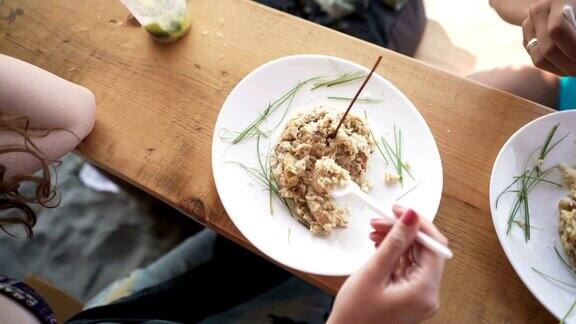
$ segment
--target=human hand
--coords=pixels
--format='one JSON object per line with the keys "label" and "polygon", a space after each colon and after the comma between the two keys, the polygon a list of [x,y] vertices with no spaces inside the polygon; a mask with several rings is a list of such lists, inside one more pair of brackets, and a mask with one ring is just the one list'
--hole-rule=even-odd
{"label": "human hand", "polygon": [[540,0],[529,8],[527,17],[522,24],[524,39],[524,45],[530,55],[533,62],[536,67],[546,70],[560,76],[576,76],[576,27],[571,24],[571,22],[564,17],[564,6],[569,5],[576,11],[576,0]]}
{"label": "human hand", "polygon": [[328,323],[379,323],[383,322],[394,323],[413,323],[418,322],[432,315],[439,308],[439,291],[445,259],[416,242],[416,234],[421,230],[442,243],[447,244],[447,240],[432,223],[419,217],[413,210],[395,206],[393,211],[399,221],[392,225],[382,219],[372,219],[371,224],[375,231],[370,234],[370,239],[374,241],[377,248],[376,252],[363,267],[347,279],[337,295]]}

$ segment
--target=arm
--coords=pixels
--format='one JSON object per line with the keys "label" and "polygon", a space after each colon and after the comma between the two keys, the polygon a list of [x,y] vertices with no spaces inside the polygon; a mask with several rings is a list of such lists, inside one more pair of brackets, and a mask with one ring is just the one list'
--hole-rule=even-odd
{"label": "arm", "polygon": [[[80,140],[86,137],[93,128],[95,117],[95,97],[88,89],[70,82],[28,63],[0,54],[0,112],[5,116],[19,117],[24,116],[28,117],[30,121],[30,126],[44,129],[59,128],[67,130],[54,130],[44,137],[32,139],[46,157],[56,160],[72,150],[78,145]],[[31,155],[23,153],[0,154],[0,164],[7,166],[6,177],[17,174],[37,171],[41,165],[39,161]],[[7,132],[0,132],[0,147],[13,144],[24,145],[24,139],[20,136]]]}
{"label": "arm", "polygon": [[528,14],[528,8],[539,0],[491,0],[489,1],[491,8],[492,6],[502,19],[511,24],[520,26],[525,19],[527,18]]}

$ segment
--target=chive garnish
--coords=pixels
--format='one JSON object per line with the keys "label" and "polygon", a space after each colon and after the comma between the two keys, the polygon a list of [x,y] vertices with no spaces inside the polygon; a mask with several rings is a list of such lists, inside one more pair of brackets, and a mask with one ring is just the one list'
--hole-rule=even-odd
{"label": "chive garnish", "polygon": [[311,90],[315,90],[322,87],[331,87],[333,86],[351,82],[357,80],[362,79],[366,77],[366,73],[359,71],[360,72],[349,73],[345,73],[340,75],[335,78],[330,80],[326,80],[315,83]]}
{"label": "chive garnish", "polygon": [[[237,144],[260,133],[268,133],[276,128],[273,128],[266,132],[260,131],[260,126],[276,111],[286,103],[287,103],[283,118],[287,115],[287,113],[291,106],[293,99],[302,88],[308,83],[321,78],[322,77],[316,77],[298,83],[292,88],[278,99],[268,105],[260,114],[256,119],[240,132],[230,132],[237,135],[232,139],[232,144]],[[278,125],[283,121],[281,120]]]}
{"label": "chive garnish", "polygon": [[415,178],[410,171],[405,161],[402,160],[403,143],[402,138],[402,130],[397,128],[395,123],[394,126],[394,133],[393,146],[381,135],[381,142],[384,146],[384,150],[396,171],[399,177],[399,181],[403,186],[404,175],[404,171],[413,179]]}
{"label": "chive garnish", "polygon": [[[521,220],[514,220],[514,222],[516,225],[522,229],[526,226],[525,225]],[[540,228],[530,225],[531,228],[534,229],[540,229]]]}
{"label": "chive garnish", "polygon": [[[558,279],[546,274],[541,271],[538,270],[533,267],[531,267],[532,270],[548,280],[562,284],[572,288],[576,288],[576,285],[573,285],[562,280]],[[565,323],[566,319],[570,316],[576,306],[576,301],[574,301],[569,309],[559,323],[561,323],[559,324]],[[558,255],[563,262],[566,262],[560,257],[559,253]]]}
{"label": "chive garnish", "polygon": [[[548,280],[559,283],[565,285],[569,287],[576,288],[576,286],[559,279],[553,277],[544,273],[543,272],[538,270],[533,267],[531,267],[532,270]],[[556,247],[554,247],[555,252],[558,257],[563,264],[567,267],[574,273],[576,273],[576,272],[569,264],[561,255]],[[565,323],[566,319],[570,316],[576,306],[576,300],[575,300],[569,309],[559,323]]]}
{"label": "chive garnish", "polygon": [[371,128],[368,122],[368,116],[366,111],[364,111],[365,118],[370,129],[370,135],[376,146],[376,147],[385,161],[387,165],[391,162],[396,171],[399,177],[399,181],[403,184],[403,178],[404,170],[414,181],[414,177],[410,171],[408,166],[405,161],[402,161],[403,142],[402,141],[402,131],[398,129],[394,123],[394,146],[390,145],[390,144],[382,135],[380,141],[383,147],[382,148],[372,133]]}
{"label": "chive garnish", "polygon": [[[366,73],[362,72],[356,72],[352,73],[344,73],[332,78],[324,76],[315,77],[299,82],[285,93],[278,99],[268,104],[264,110],[260,112],[259,116],[241,131],[234,131],[227,129],[220,130],[220,138],[228,140],[232,140],[232,144],[237,144],[255,136],[260,133],[266,136],[280,125],[287,115],[297,94],[306,86],[312,82],[317,81],[313,86],[312,90],[324,87],[330,87],[358,80],[366,77]],[[261,129],[266,120],[282,107],[285,107],[284,113],[277,125],[265,131]]]}
{"label": "chive garnish", "polygon": [[260,182],[265,188],[265,190],[269,191],[269,209],[271,214],[273,214],[273,209],[272,204],[274,195],[288,210],[291,216],[308,228],[310,227],[307,221],[299,217],[293,209],[293,202],[291,199],[283,197],[280,193],[280,188],[274,175],[271,169],[270,163],[269,150],[267,156],[266,161],[263,161],[260,151],[261,136],[265,135],[261,132],[255,134],[256,136],[257,162],[257,168],[247,166],[239,162],[229,162],[239,166],[254,178]]}
{"label": "chive garnish", "polygon": [[561,255],[556,247],[554,247],[555,252],[558,257],[565,266],[572,272],[576,274],[576,270],[572,268],[572,266],[566,261],[565,260]]}
{"label": "chive garnish", "polygon": [[576,300],[575,300],[567,312],[559,323],[560,324],[564,324],[566,320],[570,315],[573,311],[576,306]]}
{"label": "chive garnish", "polygon": [[[557,186],[561,186],[561,184],[545,179],[555,167],[542,170],[542,165],[548,154],[571,133],[570,132],[554,142],[554,138],[560,124],[555,124],[547,136],[543,145],[539,147],[529,155],[524,164],[523,174],[514,177],[512,183],[505,188],[496,199],[495,206],[497,210],[501,196],[507,193],[514,193],[516,196],[510,212],[507,224],[507,234],[510,234],[513,224],[517,222],[517,216],[523,216],[523,229],[526,242],[530,240],[531,227],[530,222],[529,194],[539,183],[546,183]],[[530,168],[528,166],[537,151],[541,151],[537,156],[537,160],[534,167]]]}
{"label": "chive garnish", "polygon": [[378,142],[374,136],[372,129],[368,121],[368,116],[366,111],[364,111],[364,113],[367,125],[369,129],[369,132],[371,137],[382,157],[385,161],[386,165],[390,164],[389,163],[387,158]]}
{"label": "chive garnish", "polygon": [[409,194],[419,186],[421,182],[419,181],[411,188],[399,196],[393,201],[397,202]]}
{"label": "chive garnish", "polygon": [[272,198],[273,192],[272,187],[272,183],[270,177],[271,170],[269,170],[270,161],[269,158],[269,152],[267,153],[266,162],[267,163],[262,163],[262,158],[260,152],[260,145],[261,133],[257,134],[256,144],[257,158],[261,173],[264,176],[266,176],[268,184],[269,198],[269,209],[271,214],[273,215],[274,214],[273,209]]}
{"label": "chive garnish", "polygon": [[548,280],[562,284],[572,288],[576,288],[576,285],[571,284],[564,281],[551,276],[546,274],[539,270],[534,268],[535,267],[531,267],[532,270]]}

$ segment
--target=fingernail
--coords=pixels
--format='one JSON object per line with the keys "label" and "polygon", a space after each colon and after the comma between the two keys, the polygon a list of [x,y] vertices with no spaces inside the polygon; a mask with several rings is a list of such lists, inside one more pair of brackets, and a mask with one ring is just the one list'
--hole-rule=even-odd
{"label": "fingernail", "polygon": [[376,232],[373,232],[369,233],[369,237],[372,241],[373,240],[377,237],[377,233]]}
{"label": "fingernail", "polygon": [[396,218],[400,218],[402,215],[402,211],[407,209],[397,204],[396,203],[393,207],[394,214]]}
{"label": "fingernail", "polygon": [[414,210],[412,209],[408,209],[404,214],[401,219],[402,223],[407,226],[411,226],[415,225],[418,221],[418,216]]}

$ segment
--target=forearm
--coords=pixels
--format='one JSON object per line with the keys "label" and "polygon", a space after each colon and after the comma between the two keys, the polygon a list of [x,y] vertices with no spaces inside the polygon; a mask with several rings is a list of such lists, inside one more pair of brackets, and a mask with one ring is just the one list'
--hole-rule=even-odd
{"label": "forearm", "polygon": [[20,60],[0,54],[0,112],[8,116],[27,116],[33,126],[43,128],[64,128],[74,132],[80,137],[85,137],[92,127],[88,124],[93,121],[90,115],[94,113],[94,97],[88,89],[70,82],[35,66]]}
{"label": "forearm", "polygon": [[[95,100],[93,95],[88,89],[70,82],[28,63],[0,54],[0,111],[4,116],[27,117],[32,127],[49,130],[54,129],[65,129],[51,131],[48,136],[32,139],[44,155],[50,159],[57,159],[74,149],[84,137],[88,135],[94,125],[95,113]],[[39,169],[41,165],[39,161],[28,154],[22,153],[0,154],[0,163],[7,167],[7,177],[18,173],[33,172]],[[25,142],[22,137],[8,132],[1,132],[0,137],[0,146],[11,145],[21,145]]]}
{"label": "forearm", "polygon": [[496,11],[502,19],[509,23],[520,26],[527,17],[528,13],[528,7],[539,0],[489,0],[490,4]]}

